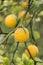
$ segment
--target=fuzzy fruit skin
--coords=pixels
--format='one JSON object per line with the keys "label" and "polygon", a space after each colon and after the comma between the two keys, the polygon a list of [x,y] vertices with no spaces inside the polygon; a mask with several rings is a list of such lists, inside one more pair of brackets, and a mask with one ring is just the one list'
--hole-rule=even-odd
{"label": "fuzzy fruit skin", "polygon": [[13,14],[9,14],[11,15],[6,16],[5,21],[5,25],[10,28],[15,27],[17,23],[16,18],[17,17]]}
{"label": "fuzzy fruit skin", "polygon": [[[38,46],[37,48],[35,45],[29,45],[28,48],[30,52],[33,57],[36,57],[39,52]],[[30,56],[27,50],[25,50],[25,54],[30,58]]]}
{"label": "fuzzy fruit skin", "polygon": [[[21,11],[20,13],[19,11],[18,18],[19,19],[21,19],[24,15],[26,11]],[[25,20],[29,19],[30,17],[30,13],[28,12],[25,18]]]}
{"label": "fuzzy fruit skin", "polygon": [[19,28],[15,30],[17,31],[14,32],[14,37],[16,41],[20,42],[24,42],[28,40],[29,38],[29,32],[27,28],[22,29],[24,28]]}
{"label": "fuzzy fruit skin", "polygon": [[25,8],[28,6],[26,5],[28,5],[26,1],[24,2],[22,2],[21,6]]}

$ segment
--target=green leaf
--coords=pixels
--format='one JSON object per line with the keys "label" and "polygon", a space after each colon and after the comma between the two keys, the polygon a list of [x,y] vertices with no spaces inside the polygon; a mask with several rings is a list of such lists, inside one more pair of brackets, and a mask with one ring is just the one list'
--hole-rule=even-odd
{"label": "green leaf", "polygon": [[30,58],[29,65],[34,65],[34,61],[31,59]]}
{"label": "green leaf", "polygon": [[37,21],[35,22],[40,22],[41,20],[41,18],[39,17],[35,19]]}
{"label": "green leaf", "polygon": [[0,48],[0,55],[3,55],[5,51],[4,45],[1,45]]}
{"label": "green leaf", "polygon": [[22,63],[21,58],[19,57],[16,58],[16,63],[18,64]]}
{"label": "green leaf", "polygon": [[7,33],[8,33],[14,29],[15,28],[7,28],[9,27],[5,26],[4,21],[1,26],[1,28],[2,32]]}
{"label": "green leaf", "polygon": [[43,16],[43,11],[42,11],[37,15],[39,16]]}
{"label": "green leaf", "polygon": [[4,59],[1,55],[0,57],[0,63],[2,63],[4,65],[4,61],[2,60]]}
{"label": "green leaf", "polygon": [[8,43],[9,45],[14,43],[15,42],[13,34],[10,36],[9,37],[7,41],[7,45]]}
{"label": "green leaf", "polygon": [[24,64],[25,65],[29,65],[29,58],[27,57],[25,53],[24,52],[22,56],[22,60]]}
{"label": "green leaf", "polygon": [[38,31],[33,31],[33,34],[36,40],[40,38],[40,35]]}
{"label": "green leaf", "polygon": [[21,6],[15,6],[11,9],[13,9],[13,11],[16,15],[22,10]]}
{"label": "green leaf", "polygon": [[4,60],[3,58],[5,65],[10,65],[10,59],[6,57],[4,57]]}
{"label": "green leaf", "polygon": [[37,65],[43,65],[43,63],[37,63]]}
{"label": "green leaf", "polygon": [[37,57],[35,57],[35,60],[38,61],[43,61]]}
{"label": "green leaf", "polygon": [[43,61],[37,57],[36,56],[35,60],[40,62],[37,63],[37,65],[43,65],[43,63],[38,63]]}

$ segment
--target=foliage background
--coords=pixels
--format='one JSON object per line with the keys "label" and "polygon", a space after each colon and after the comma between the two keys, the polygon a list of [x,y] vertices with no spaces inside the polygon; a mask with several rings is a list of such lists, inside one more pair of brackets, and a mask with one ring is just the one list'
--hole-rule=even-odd
{"label": "foliage background", "polygon": [[[3,21],[4,21],[5,16],[11,13],[15,14],[17,17],[19,11],[20,12],[22,10],[27,10],[23,8],[20,7],[22,6],[9,6],[11,7],[7,6],[9,7],[5,8],[2,9],[3,13],[0,13],[1,14],[0,17],[0,27],[4,33],[8,32],[7,33],[11,31],[13,28],[11,29],[7,28],[4,23]],[[41,13],[39,13],[39,16],[37,18],[37,22],[35,22],[34,29],[35,30],[39,31],[40,35],[40,37],[37,41],[38,43],[37,44],[39,48],[40,52],[38,56],[42,59],[43,59],[43,9]],[[11,35],[8,39],[7,44],[8,42],[8,48],[7,49],[8,53],[10,53],[10,55],[9,55],[6,53],[7,56],[13,55],[12,54],[11,51],[13,50],[17,43],[15,41],[15,44],[11,45],[13,43],[14,43],[13,35]],[[31,14],[35,11],[32,11],[38,8],[36,7],[40,7],[40,9],[43,8],[43,0],[39,1],[41,0],[34,0],[34,5],[33,3],[34,7],[33,7],[30,12]],[[22,2],[24,0],[4,0],[4,3],[2,3],[2,0],[0,0],[0,10],[3,6],[4,5],[10,5],[14,3],[15,1]],[[16,55],[22,56],[20,55],[23,53],[24,49],[24,44],[21,45],[20,43],[17,53],[16,51]],[[2,45],[0,48],[0,54],[3,54],[5,51],[4,47]],[[5,35],[0,34],[0,40],[4,38],[2,37],[5,37]],[[42,3],[41,7],[38,5]],[[27,41],[27,44],[32,44],[30,42],[28,43]],[[1,22],[2,22],[2,23],[1,24]],[[5,30],[5,28],[6,28],[6,29]],[[1,32],[1,31],[0,30],[0,32]],[[12,40],[12,41],[11,42],[11,40]],[[6,42],[5,41],[5,43],[6,43]],[[11,44],[9,44],[9,43],[10,43]],[[21,49],[20,50],[20,48],[21,48]],[[3,50],[4,50],[4,51],[3,52]],[[10,51],[8,51],[8,50],[9,50]],[[22,52],[21,53],[21,51],[22,51]]]}

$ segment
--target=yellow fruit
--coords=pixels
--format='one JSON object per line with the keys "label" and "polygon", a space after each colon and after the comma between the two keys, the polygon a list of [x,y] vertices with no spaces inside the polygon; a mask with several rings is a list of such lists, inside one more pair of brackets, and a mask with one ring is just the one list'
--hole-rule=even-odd
{"label": "yellow fruit", "polygon": [[20,42],[24,42],[28,40],[29,38],[29,32],[27,28],[22,29],[24,28],[18,28],[14,33],[14,37],[16,41]]}
{"label": "yellow fruit", "polygon": [[[21,11],[20,13],[19,11],[18,18],[19,19],[21,19],[24,15],[26,11]],[[29,12],[28,12],[25,18],[25,20],[29,19],[30,17],[30,16]]]}
{"label": "yellow fruit", "polygon": [[13,27],[15,27],[17,22],[16,20],[16,16],[13,14],[9,14],[11,15],[6,16],[5,21],[5,25],[10,28]]}
{"label": "yellow fruit", "polygon": [[22,2],[21,6],[25,8],[27,7],[28,3],[25,1],[26,2]]}
{"label": "yellow fruit", "polygon": [[[37,47],[34,45],[29,45],[28,48],[30,52],[33,57],[36,57],[39,51],[38,47]],[[27,50],[25,50],[26,55],[29,57],[30,57],[30,56]]]}
{"label": "yellow fruit", "polygon": [[0,64],[0,65],[4,65],[2,64]]}
{"label": "yellow fruit", "polygon": [[4,65],[2,64],[0,64],[0,65]]}

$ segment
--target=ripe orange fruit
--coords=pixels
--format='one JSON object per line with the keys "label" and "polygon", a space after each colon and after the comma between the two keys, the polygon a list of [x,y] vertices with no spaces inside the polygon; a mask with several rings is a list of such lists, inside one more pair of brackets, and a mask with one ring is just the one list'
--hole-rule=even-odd
{"label": "ripe orange fruit", "polygon": [[25,1],[26,2],[22,2],[21,6],[25,8],[27,7],[28,3]]}
{"label": "ripe orange fruit", "polygon": [[[28,48],[30,52],[33,57],[36,57],[39,51],[38,47],[37,47],[34,45],[29,45]],[[25,50],[25,53],[29,58],[30,56],[27,50]]]}
{"label": "ripe orange fruit", "polygon": [[[18,18],[19,19],[21,19],[24,15],[26,11],[21,11],[20,13],[19,11]],[[28,12],[25,18],[25,20],[29,19],[30,17],[30,13]]]}
{"label": "ripe orange fruit", "polygon": [[14,37],[16,41],[20,42],[24,42],[28,40],[29,38],[29,32],[27,28],[22,29],[24,28],[18,28],[14,33]]}
{"label": "ripe orange fruit", "polygon": [[10,28],[13,27],[15,27],[17,22],[16,20],[16,16],[13,14],[9,14],[11,15],[6,16],[5,21],[5,25]]}

